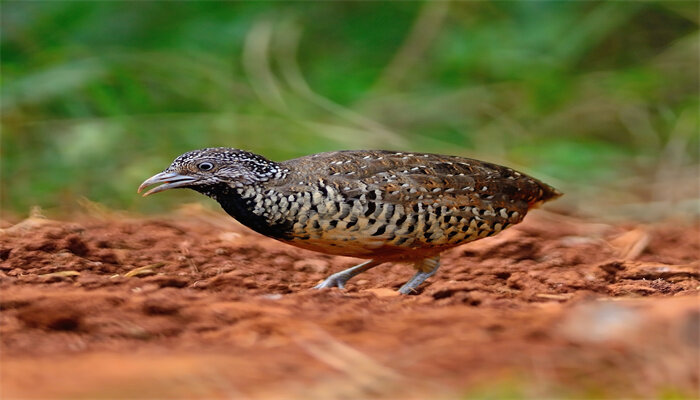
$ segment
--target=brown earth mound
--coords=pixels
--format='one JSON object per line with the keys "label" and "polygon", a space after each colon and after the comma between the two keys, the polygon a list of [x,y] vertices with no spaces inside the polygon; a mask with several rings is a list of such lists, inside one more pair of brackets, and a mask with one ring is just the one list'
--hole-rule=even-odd
{"label": "brown earth mound", "polygon": [[699,277],[700,231],[696,225],[668,224],[649,226],[592,223],[542,212],[532,214],[522,224],[495,237],[459,247],[444,254],[441,270],[414,296],[397,296],[394,291],[414,273],[408,266],[381,266],[352,280],[347,291],[309,289],[327,275],[359,261],[300,250],[251,233],[223,215],[198,212],[165,219],[93,218],[74,223],[31,218],[0,232],[0,324],[3,398],[353,398],[586,397],[692,397],[698,393],[700,337]]}

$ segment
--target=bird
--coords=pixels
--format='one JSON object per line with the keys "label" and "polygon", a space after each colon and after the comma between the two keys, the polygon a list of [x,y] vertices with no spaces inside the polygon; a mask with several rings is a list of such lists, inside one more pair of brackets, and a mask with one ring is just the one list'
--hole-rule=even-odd
{"label": "bird", "polygon": [[217,147],[189,151],[179,156],[163,171],[145,180],[138,188],[137,193],[158,184],[144,193],[143,197],[174,188],[189,188],[216,200],[228,214],[247,227],[263,235],[294,246],[327,254],[355,257],[368,261],[329,276],[314,288],[345,288],[347,281],[359,274],[384,263],[409,263],[417,272],[397,291],[402,294],[418,293],[418,287],[439,269],[441,252],[456,246],[494,235],[522,221],[528,211],[562,195],[558,190],[532,177],[508,167],[474,159],[437,154],[380,150],[350,150],[319,153],[279,162],[272,161],[258,154],[235,148]]}

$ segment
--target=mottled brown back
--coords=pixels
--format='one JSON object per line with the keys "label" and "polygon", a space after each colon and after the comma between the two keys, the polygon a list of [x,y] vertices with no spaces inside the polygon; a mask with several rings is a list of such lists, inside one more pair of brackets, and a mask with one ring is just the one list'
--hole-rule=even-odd
{"label": "mottled brown back", "polygon": [[431,154],[382,151],[340,151],[312,155],[278,163],[285,173],[283,178],[267,181],[261,191],[256,192],[252,189],[242,193],[243,197],[257,197],[260,205],[256,214],[264,216],[272,224],[291,226],[286,242],[297,246],[322,252],[367,258],[395,259],[427,257],[457,245],[495,234],[508,227],[521,221],[530,208],[560,195],[555,189],[535,179],[506,167],[467,158]]}

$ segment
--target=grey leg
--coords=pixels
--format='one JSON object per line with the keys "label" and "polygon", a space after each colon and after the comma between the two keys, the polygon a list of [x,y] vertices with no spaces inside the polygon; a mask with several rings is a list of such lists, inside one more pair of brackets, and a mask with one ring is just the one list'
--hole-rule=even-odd
{"label": "grey leg", "polygon": [[381,264],[382,262],[371,260],[355,266],[331,275],[322,282],[314,287],[315,289],[330,288],[337,287],[341,289],[345,289],[345,284],[348,280],[361,273]]}
{"label": "grey leg", "polygon": [[420,270],[407,282],[397,291],[400,293],[406,295],[411,293],[428,278],[435,274],[438,269],[440,265],[439,261],[439,257],[422,260],[421,264],[434,264],[434,267],[428,272],[424,272]]}

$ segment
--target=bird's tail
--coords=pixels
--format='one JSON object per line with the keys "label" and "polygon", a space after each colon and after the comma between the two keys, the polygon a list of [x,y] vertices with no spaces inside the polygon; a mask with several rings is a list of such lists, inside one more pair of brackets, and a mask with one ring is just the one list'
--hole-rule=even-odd
{"label": "bird's tail", "polygon": [[544,203],[555,199],[562,196],[564,194],[553,187],[535,179],[533,179],[537,185],[539,190],[538,189],[539,195],[537,196],[529,202],[528,207],[530,209],[538,207]]}

